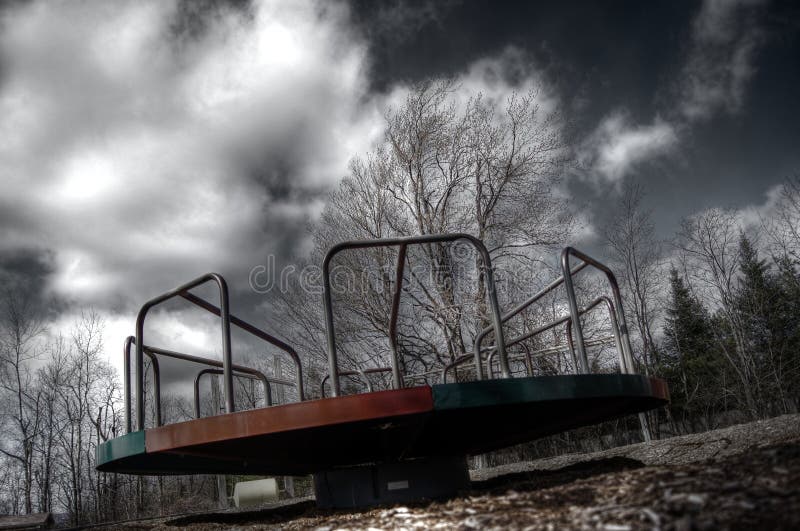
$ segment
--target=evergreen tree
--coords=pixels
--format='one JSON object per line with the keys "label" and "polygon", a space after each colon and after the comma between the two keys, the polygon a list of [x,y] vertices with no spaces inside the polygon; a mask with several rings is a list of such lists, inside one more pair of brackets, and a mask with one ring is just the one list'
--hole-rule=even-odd
{"label": "evergreen tree", "polygon": [[796,413],[800,408],[800,273],[797,262],[786,255],[775,259],[777,272],[776,277],[776,282],[782,295],[775,305],[775,327],[776,333],[782,340],[781,352],[783,364],[784,383],[786,389],[787,411]]}
{"label": "evergreen tree", "polygon": [[672,395],[671,410],[673,418],[683,421],[689,430],[695,431],[697,421],[702,420],[707,428],[713,424],[713,418],[723,400],[723,384],[725,380],[725,368],[712,335],[712,319],[704,306],[690,291],[673,267],[670,273],[670,302],[668,306],[664,331],[664,349],[661,359],[660,373],[668,380]]}
{"label": "evergreen tree", "polygon": [[748,237],[742,233],[740,237],[739,264],[740,276],[736,297],[736,307],[739,320],[742,325],[749,357],[753,361],[756,377],[753,383],[758,387],[753,394],[762,397],[760,407],[762,415],[786,413],[793,410],[790,381],[795,370],[798,326],[797,321],[798,300],[793,288],[792,276],[796,278],[792,264],[777,264],[778,273],[773,273],[765,260],[760,259],[756,250]]}

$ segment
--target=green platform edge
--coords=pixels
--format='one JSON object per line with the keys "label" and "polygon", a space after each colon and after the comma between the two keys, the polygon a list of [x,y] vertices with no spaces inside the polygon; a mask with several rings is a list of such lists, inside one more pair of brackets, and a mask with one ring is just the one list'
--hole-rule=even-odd
{"label": "green platform edge", "polygon": [[116,460],[132,456],[146,453],[145,440],[145,430],[142,430],[129,433],[102,443],[96,448],[96,466],[100,466]]}
{"label": "green platform edge", "polygon": [[652,397],[654,393],[648,376],[634,374],[585,374],[583,375],[565,375],[486,380],[446,384],[437,384],[432,386],[434,410],[441,410],[505,405],[534,402],[611,397],[617,396],[634,397]]}

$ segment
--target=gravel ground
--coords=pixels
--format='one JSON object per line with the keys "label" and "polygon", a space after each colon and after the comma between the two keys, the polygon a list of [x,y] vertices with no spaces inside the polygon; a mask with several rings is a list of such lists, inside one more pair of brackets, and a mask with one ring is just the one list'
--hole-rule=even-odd
{"label": "gravel ground", "polygon": [[642,529],[686,530],[697,529],[800,529],[800,415],[789,415],[765,421],[741,425],[705,433],[628,446],[591,454],[563,456],[473,472],[472,490],[453,500],[359,511],[319,511],[309,499],[259,511],[215,513],[118,525],[113,528],[150,530],[275,529],[416,529],[596,529],[615,531]]}

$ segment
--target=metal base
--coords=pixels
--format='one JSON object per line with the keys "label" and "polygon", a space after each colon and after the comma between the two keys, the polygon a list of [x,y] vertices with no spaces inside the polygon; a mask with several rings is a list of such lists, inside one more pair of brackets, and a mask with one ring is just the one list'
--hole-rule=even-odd
{"label": "metal base", "polygon": [[451,497],[470,486],[466,457],[461,456],[429,458],[335,469],[313,474],[317,506],[321,508],[353,508],[418,501],[424,499],[438,499]]}

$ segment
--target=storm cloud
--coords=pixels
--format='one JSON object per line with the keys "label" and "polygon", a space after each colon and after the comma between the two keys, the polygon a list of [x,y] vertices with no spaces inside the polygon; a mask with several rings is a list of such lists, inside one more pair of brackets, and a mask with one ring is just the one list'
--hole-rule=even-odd
{"label": "storm cloud", "polygon": [[[65,332],[83,307],[100,310],[106,323],[105,350],[119,367],[118,346],[132,330],[136,307],[149,298],[208,271],[219,271],[229,280],[236,312],[259,323],[258,296],[248,285],[249,271],[275,254],[283,262],[305,251],[308,225],[321,210],[327,193],[346,172],[350,157],[367,152],[383,132],[385,111],[403,100],[410,84],[399,80],[383,91],[370,91],[369,35],[352,27],[352,12],[346,4],[303,1],[223,4],[157,1],[99,2],[35,2],[8,6],[2,12],[0,108],[0,179],[4,187],[0,199],[0,266],[21,283],[35,285],[40,297],[59,301],[60,315],[54,318],[51,333]],[[456,98],[464,101],[478,93],[501,107],[513,93],[538,92],[545,109],[557,106],[557,96],[523,51],[510,47],[469,63],[455,76]],[[148,328],[149,341],[196,354],[219,354],[218,323],[173,303]],[[435,10],[420,14],[408,9],[394,9],[385,21],[427,19]],[[215,294],[209,289],[200,292],[213,300]]]}
{"label": "storm cloud", "polygon": [[45,250],[51,253],[53,274],[48,287],[57,295],[78,302],[102,303],[106,297],[141,297],[152,286],[168,286],[213,267],[237,276],[271,250],[302,239],[302,221],[315,214],[321,194],[345,172],[348,155],[369,146],[370,112],[358,104],[364,96],[364,45],[343,31],[347,11],[339,4],[322,6],[308,2],[265,2],[242,8],[217,8],[206,14],[206,25],[198,32],[175,31],[189,14],[178,2],[144,2],[41,2],[21,5],[4,11],[2,41],[4,81],[0,89],[0,179],[3,183],[2,208],[4,215],[0,252]]}

